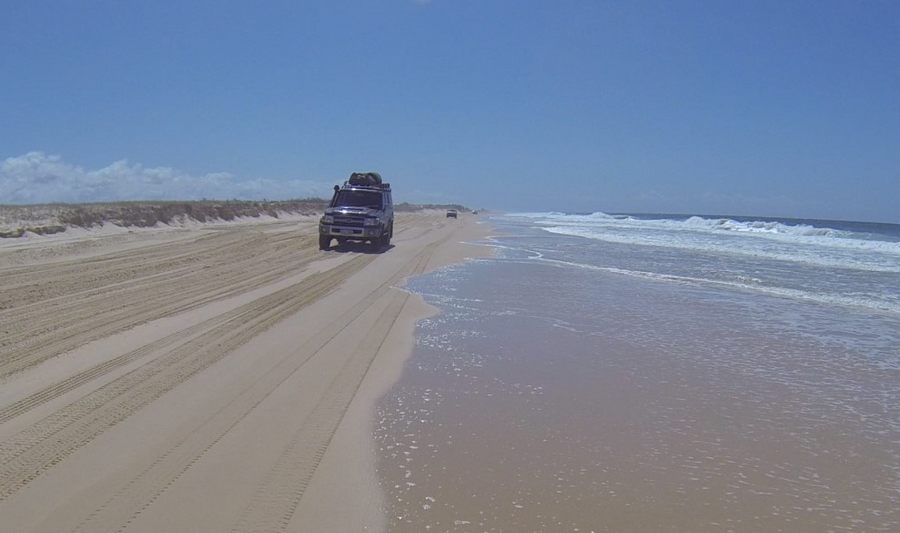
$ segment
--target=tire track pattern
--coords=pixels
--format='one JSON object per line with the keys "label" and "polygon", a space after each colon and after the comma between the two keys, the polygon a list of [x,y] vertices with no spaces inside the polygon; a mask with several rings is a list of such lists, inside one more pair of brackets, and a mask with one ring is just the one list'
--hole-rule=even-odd
{"label": "tire track pattern", "polygon": [[[233,533],[256,532],[280,532],[286,529],[333,437],[343,417],[389,332],[408,299],[408,294],[399,292],[392,295],[389,305],[374,325],[366,341],[346,363],[294,437],[285,451],[271,470],[232,530]],[[369,340],[377,342],[374,346],[368,344]]]}
{"label": "tire track pattern", "polygon": [[227,313],[207,320],[104,362],[85,370],[0,409],[0,424],[12,419],[42,404],[52,400],[112,371],[147,356],[179,343],[230,318]]}
{"label": "tire track pattern", "polygon": [[[368,371],[409,298],[409,293],[397,291],[393,293],[385,311],[381,314],[364,340],[333,381],[265,479],[233,528],[231,533],[260,532],[281,532],[286,529],[353,398],[359,389]],[[424,271],[432,253],[425,253],[419,257],[411,273],[419,274]]]}
{"label": "tire track pattern", "polygon": [[[0,423],[5,422],[82,385],[125,365],[168,347],[175,345],[206,329],[213,327],[225,320],[231,319],[234,312],[229,312],[214,317],[141,347],[85,370],[3,408],[0,408]],[[297,262],[294,266],[295,269],[300,268],[313,261],[315,257],[311,256]],[[244,285],[230,287],[229,294],[244,292]],[[266,280],[275,281],[266,277]]]}
{"label": "tire track pattern", "polygon": [[[107,284],[87,291],[79,289],[81,283],[99,283],[97,269],[86,265],[84,277],[72,272],[66,286],[75,293],[44,299],[39,295],[19,294],[27,289],[7,288],[0,296],[18,300],[19,304],[0,313],[0,378],[6,377],[89,342],[149,321],[199,307],[210,302],[247,291],[287,276],[315,258],[317,253],[312,237],[292,235],[270,237],[257,232],[241,231],[238,237],[231,236],[223,243],[212,239],[207,244],[212,249],[200,250],[195,256],[168,262],[150,261],[147,268],[111,274]],[[136,272],[142,275],[121,281]]]}
{"label": "tire track pattern", "polygon": [[[122,531],[148,508],[195,463],[283,383],[297,373],[327,345],[384,296],[402,277],[423,271],[437,243],[427,247],[387,281],[374,289],[357,304],[301,346],[298,351],[287,356],[213,416],[209,421],[172,447],[89,516],[77,527],[75,531]],[[320,447],[327,446],[333,432],[328,423],[338,424],[364,376],[365,370],[360,375],[360,364],[364,361],[366,370],[378,351],[377,347],[362,354],[348,354],[349,359],[329,389],[339,387],[345,391],[335,400],[332,392],[327,393],[328,399],[321,399],[304,425],[311,424],[316,438],[311,461],[305,461],[303,472],[312,472],[321,458]],[[388,330],[408,297],[407,293],[395,292],[386,312],[379,318],[375,329]],[[298,448],[310,440],[296,436],[291,446],[290,462],[305,454]],[[254,520],[256,506],[252,506],[244,514],[246,520]],[[268,486],[281,482],[270,474]],[[372,342],[379,346],[383,340],[372,337]],[[268,501],[264,490],[260,488],[263,500]],[[297,507],[295,503],[288,506],[291,510]],[[349,386],[342,381],[351,380]]]}
{"label": "tire track pattern", "polygon": [[0,500],[5,499],[50,468],[110,428],[223,357],[279,321],[333,290],[348,276],[356,272],[373,260],[374,256],[358,256],[326,272],[313,275],[298,283],[233,310],[226,321],[169,352],[99,388],[86,396],[38,422],[0,445]]}

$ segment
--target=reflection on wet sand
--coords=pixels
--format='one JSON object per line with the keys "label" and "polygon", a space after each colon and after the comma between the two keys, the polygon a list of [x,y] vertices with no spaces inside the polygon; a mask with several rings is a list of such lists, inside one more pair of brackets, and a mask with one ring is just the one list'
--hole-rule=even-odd
{"label": "reflection on wet sand", "polygon": [[899,372],[883,358],[900,342],[896,318],[833,311],[816,305],[700,287],[632,279],[608,273],[567,270],[514,257],[453,268],[412,282],[443,313],[420,324],[418,345],[401,382],[380,402],[376,433],[380,455],[379,472],[390,501],[390,531],[884,531],[900,528],[900,418],[894,410],[900,397]]}

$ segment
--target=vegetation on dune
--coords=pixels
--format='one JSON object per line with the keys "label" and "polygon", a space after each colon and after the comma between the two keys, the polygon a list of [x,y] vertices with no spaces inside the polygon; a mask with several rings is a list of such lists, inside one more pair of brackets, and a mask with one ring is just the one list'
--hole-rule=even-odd
{"label": "vegetation on dune", "polygon": [[221,201],[166,201],[150,202],[144,201],[78,204],[53,204],[18,206],[0,206],[0,238],[17,238],[28,232],[42,235],[63,232],[68,227],[90,228],[106,224],[112,224],[123,227],[153,227],[159,224],[175,224],[190,221],[204,222],[230,221],[243,217],[257,218],[261,216],[269,216],[276,218],[286,213],[312,215],[323,210],[328,201],[316,198],[279,201],[243,201],[239,200]]}
{"label": "vegetation on dune", "polygon": [[255,218],[265,215],[277,218],[283,213],[304,214],[312,215],[324,209],[325,201],[320,199],[303,199],[280,201],[244,201],[236,200],[221,202],[204,201],[182,202],[132,202],[112,204],[91,204],[72,206],[62,211],[58,217],[62,224],[87,228],[105,223],[110,223],[125,227],[152,227],[160,223],[167,224],[188,220],[201,222],[220,221],[231,221],[241,217],[250,217]]}
{"label": "vegetation on dune", "polygon": [[[0,205],[0,238],[19,238],[27,232],[42,235],[64,232],[67,227],[91,228],[106,224],[112,224],[123,227],[153,227],[159,224],[176,224],[191,221],[201,222],[230,221],[240,218],[256,218],[263,216],[278,218],[284,214],[314,215],[322,212],[328,204],[328,200],[317,198],[274,201],[265,200],[259,201],[235,200],[221,201],[204,200],[196,201],[132,201],[104,203],[20,205]],[[395,205],[395,211],[410,212],[426,209],[455,209],[462,212],[469,211],[466,207],[456,204],[413,204],[406,202]]]}
{"label": "vegetation on dune", "polygon": [[9,230],[0,230],[0,238],[15,238],[20,237],[27,232],[43,235],[47,235],[51,234],[64,232],[66,230],[66,226],[60,225],[49,225],[45,226],[32,226],[20,227]]}

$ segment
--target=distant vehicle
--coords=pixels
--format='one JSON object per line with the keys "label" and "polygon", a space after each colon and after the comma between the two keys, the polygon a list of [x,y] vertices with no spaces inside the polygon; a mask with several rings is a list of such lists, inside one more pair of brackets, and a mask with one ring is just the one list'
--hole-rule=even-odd
{"label": "distant vehicle", "polygon": [[446,213],[446,218],[457,218],[458,216],[457,210],[453,209],[449,209]]}
{"label": "distant vehicle", "polygon": [[319,249],[326,250],[330,248],[332,239],[336,239],[339,247],[349,241],[366,242],[379,247],[388,247],[392,238],[394,215],[390,184],[383,182],[381,176],[375,172],[352,173],[350,177],[342,186],[335,185],[333,198],[319,221]]}

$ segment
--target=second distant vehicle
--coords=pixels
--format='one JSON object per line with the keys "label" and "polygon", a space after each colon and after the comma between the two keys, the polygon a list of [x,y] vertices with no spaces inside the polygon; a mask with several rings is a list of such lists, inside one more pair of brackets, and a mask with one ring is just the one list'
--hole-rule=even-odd
{"label": "second distant vehicle", "polygon": [[457,218],[458,216],[457,210],[453,209],[449,209],[446,213],[446,218]]}
{"label": "second distant vehicle", "polygon": [[389,246],[393,231],[394,214],[390,184],[383,182],[381,176],[375,172],[359,172],[351,174],[350,178],[341,186],[335,185],[334,194],[319,223],[319,247],[324,250],[329,249],[333,238],[336,239],[339,246],[349,241],[368,242],[375,246],[385,247]]}

